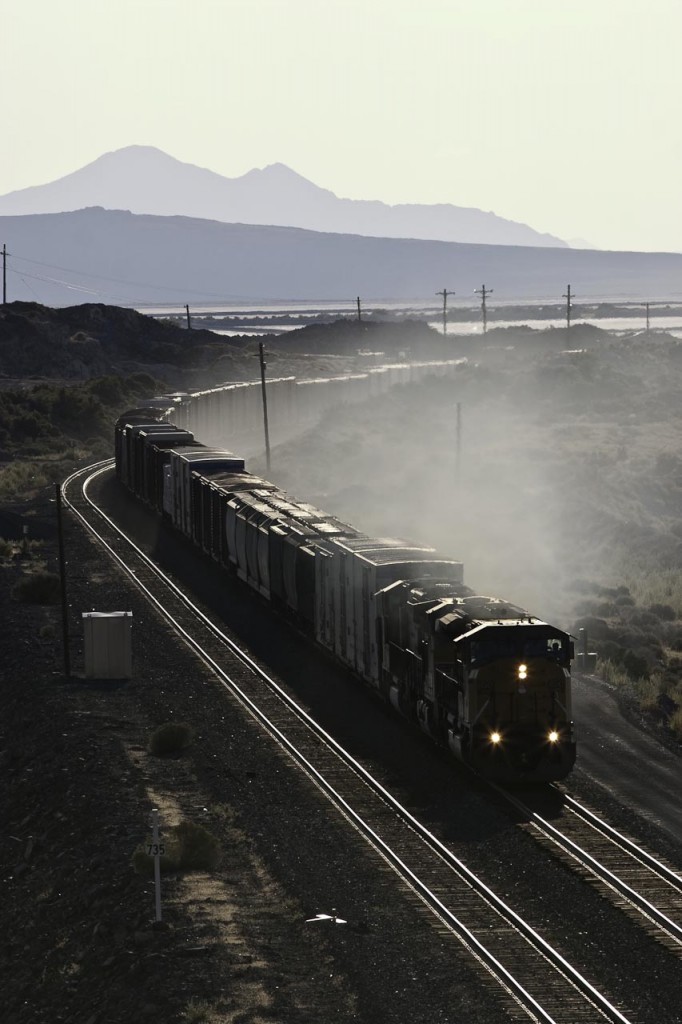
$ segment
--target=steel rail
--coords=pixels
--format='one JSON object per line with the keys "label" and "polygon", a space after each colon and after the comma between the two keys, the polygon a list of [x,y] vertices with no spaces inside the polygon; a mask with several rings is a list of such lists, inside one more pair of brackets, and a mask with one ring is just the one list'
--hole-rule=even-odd
{"label": "steel rail", "polygon": [[628,837],[618,831],[572,797],[553,786],[557,793],[560,793],[565,803],[574,814],[583,819],[597,831],[609,838],[636,859],[640,860],[643,864],[682,894],[682,876],[659,860]]}
{"label": "steel rail", "polygon": [[[677,943],[682,949],[682,927],[670,918],[590,853],[514,795],[494,782],[487,783],[502,799],[514,806],[526,817],[551,841],[562,848],[584,867],[608,885]],[[627,854],[640,860],[644,867],[658,874],[676,890],[682,892],[681,880],[675,873],[586,809],[570,798],[561,793],[573,813],[584,820],[610,842],[619,847]]]}
{"label": "steel rail", "polygon": [[67,486],[91,469],[92,473],[83,485],[83,496],[93,509],[135,552],[145,564],[220,641],[267,685],[290,710],[406,822],[419,837],[505,920],[608,1020],[628,1024],[628,1019],[574,967],[425,827],[387,790],[240,648],[215,625],[180,589],[87,495],[88,486],[95,478],[112,467],[112,459],[79,470],[69,476],[62,485],[65,501],[73,512],[184,640],[218,676],[226,687],[267,731],[273,736],[396,871],[489,969],[498,982],[510,991],[527,1012],[550,1024],[557,1023],[526,989],[403,861],[348,803],[242,689],[174,617],[70,501],[65,493]]}

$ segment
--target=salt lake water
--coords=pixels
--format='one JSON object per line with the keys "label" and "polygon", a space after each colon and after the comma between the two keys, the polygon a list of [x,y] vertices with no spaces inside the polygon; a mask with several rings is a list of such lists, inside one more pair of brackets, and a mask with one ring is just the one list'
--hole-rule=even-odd
{"label": "salt lake water", "polygon": [[[355,319],[358,314],[356,302],[319,301],[247,304],[215,304],[190,306],[191,326],[206,328],[224,336],[250,335],[256,337],[289,332],[315,322],[326,323],[342,317]],[[534,330],[566,327],[565,315],[558,315],[559,304],[546,302],[515,303],[508,318],[503,319],[505,305],[496,306],[490,301],[488,308],[488,330],[526,326]],[[361,315],[368,320],[385,320],[397,322],[413,319],[428,323],[431,328],[443,332],[442,309],[431,303],[384,300],[361,300]],[[645,330],[647,325],[645,304],[627,304],[627,315],[610,317],[573,315],[571,325],[590,324],[604,330],[627,333]],[[483,333],[480,310],[468,303],[464,305],[451,303],[448,310],[447,334],[456,335]],[[665,331],[682,338],[682,312],[672,312],[668,303],[650,303],[649,326],[651,330]],[[174,318],[184,325],[186,314],[185,307],[175,306],[138,307],[139,311],[151,316]],[[524,305],[525,311],[536,310],[535,316],[523,316],[520,311]],[[617,305],[624,309],[625,303],[612,300]],[[547,309],[548,316],[542,318],[542,309]]]}

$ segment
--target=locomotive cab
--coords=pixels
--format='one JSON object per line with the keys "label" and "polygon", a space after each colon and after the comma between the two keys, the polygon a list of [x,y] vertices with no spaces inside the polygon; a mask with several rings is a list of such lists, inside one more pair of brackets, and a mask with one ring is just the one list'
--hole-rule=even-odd
{"label": "locomotive cab", "polygon": [[526,621],[500,620],[479,625],[454,641],[463,667],[464,680],[461,713],[453,739],[467,749],[461,753],[482,774],[518,779],[546,780],[563,778],[574,764],[576,751],[571,708],[570,665],[573,651],[569,635],[543,622],[528,617]]}

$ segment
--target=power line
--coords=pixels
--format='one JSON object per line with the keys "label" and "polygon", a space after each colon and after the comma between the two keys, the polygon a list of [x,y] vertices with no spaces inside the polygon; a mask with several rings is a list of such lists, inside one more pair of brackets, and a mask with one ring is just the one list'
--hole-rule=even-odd
{"label": "power line", "polygon": [[85,292],[91,295],[96,296],[102,294],[101,290],[88,288],[83,285],[79,285],[57,278],[32,274],[25,271],[23,273],[10,267],[9,272],[14,274],[18,277],[23,280],[23,276],[47,283],[59,284],[72,290],[77,291]]}
{"label": "power line", "polygon": [[[40,266],[58,270],[101,281],[137,287],[141,286],[181,294],[186,293],[187,287],[177,288],[144,282],[119,279],[100,274],[95,274],[77,269],[52,264],[13,254],[14,258]],[[193,289],[193,294],[225,300],[228,298],[240,300],[247,298],[243,296],[226,296],[222,293],[200,291]]]}

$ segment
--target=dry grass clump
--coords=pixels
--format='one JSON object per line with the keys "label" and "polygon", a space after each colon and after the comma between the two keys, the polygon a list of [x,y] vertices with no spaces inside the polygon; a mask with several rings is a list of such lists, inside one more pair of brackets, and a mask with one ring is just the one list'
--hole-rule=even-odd
{"label": "dry grass clump", "polygon": [[149,749],[151,754],[158,757],[179,755],[194,741],[194,730],[186,723],[169,722],[158,727],[152,735],[149,742]]}
{"label": "dry grass clump", "polygon": [[213,1010],[213,1004],[206,1000],[199,1000],[191,999],[187,1005],[183,1015],[184,1020],[189,1024],[200,1024],[209,1020]]}
{"label": "dry grass clump", "polygon": [[606,659],[598,661],[597,670],[605,682],[632,695],[642,713],[657,716],[661,723],[666,725],[675,739],[682,741],[682,682],[676,679],[677,662],[645,677],[633,678],[621,664]]}
{"label": "dry grass clump", "polygon": [[[635,598],[637,603],[643,606],[648,606],[651,611],[658,605],[660,618],[670,618],[669,608],[672,613],[672,618],[682,618],[682,570],[673,568],[652,572],[644,572],[627,580],[629,590]],[[666,609],[660,614],[661,605]]]}
{"label": "dry grass clump", "polygon": [[[171,829],[168,839],[160,844],[164,850],[160,857],[160,867],[162,873],[190,871],[212,871],[219,865],[222,855],[219,840],[202,825],[184,820]],[[136,873],[151,877],[154,870],[154,857],[149,853],[152,843],[151,837],[144,845],[140,845],[132,855],[132,865]]]}
{"label": "dry grass clump", "polygon": [[41,550],[44,546],[44,541],[25,537],[20,539],[8,539],[0,537],[0,559],[27,559],[35,561],[40,556]]}

